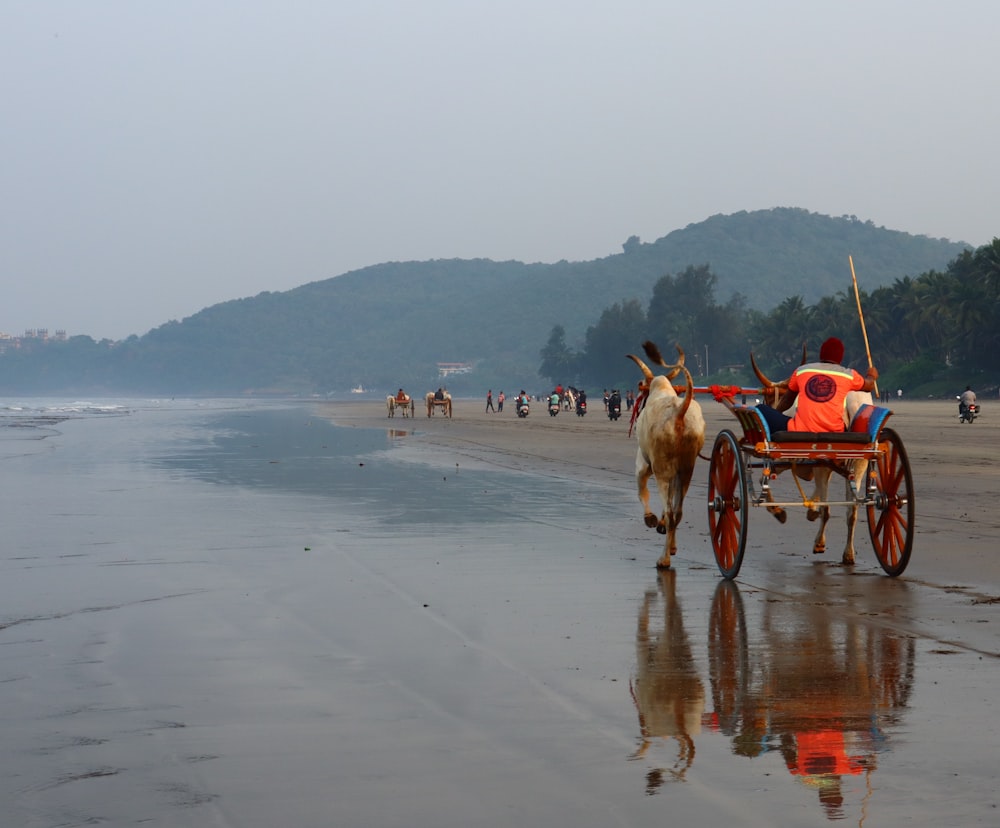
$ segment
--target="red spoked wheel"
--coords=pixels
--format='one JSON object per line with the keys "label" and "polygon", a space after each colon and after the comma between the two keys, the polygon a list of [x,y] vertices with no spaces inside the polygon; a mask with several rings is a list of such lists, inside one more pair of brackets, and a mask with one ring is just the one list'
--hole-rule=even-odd
{"label": "red spoked wheel", "polygon": [[869,472],[873,479],[875,489],[874,502],[867,506],[867,513],[869,532],[879,563],[887,574],[894,577],[900,575],[908,564],[912,549],[915,508],[912,475],[906,452],[900,438],[892,429],[883,428],[878,439],[880,453]]}
{"label": "red spoked wheel", "polygon": [[710,533],[717,564],[723,576],[730,580],[736,577],[740,569],[745,549],[747,526],[747,496],[746,473],[737,440],[732,431],[722,430],[716,438],[710,460],[708,492],[708,518]]}

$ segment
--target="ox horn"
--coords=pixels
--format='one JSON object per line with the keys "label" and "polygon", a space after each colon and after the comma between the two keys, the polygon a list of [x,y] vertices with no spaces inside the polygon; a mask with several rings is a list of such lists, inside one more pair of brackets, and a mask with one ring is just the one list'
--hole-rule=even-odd
{"label": "ox horn", "polygon": [[[752,350],[750,356],[750,361],[755,374],[765,387],[772,387],[776,385],[780,385],[780,383],[775,383],[769,380],[762,372],[756,362]],[[807,345],[803,341],[800,365],[806,364],[808,358],[807,353]]]}
{"label": "ox horn", "polygon": [[627,358],[633,360],[643,373],[647,384],[652,381],[654,375],[651,370],[640,358],[633,354],[626,354]]}
{"label": "ox horn", "polygon": [[775,384],[765,376],[757,364],[752,351],[750,352],[750,360],[754,373],[765,388],[773,388]]}

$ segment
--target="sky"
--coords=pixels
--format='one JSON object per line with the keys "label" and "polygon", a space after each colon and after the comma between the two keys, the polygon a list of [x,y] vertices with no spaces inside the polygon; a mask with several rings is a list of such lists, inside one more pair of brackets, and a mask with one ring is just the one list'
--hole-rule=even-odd
{"label": "sky", "polygon": [[18,336],[31,328],[119,340],[224,301],[292,288],[386,261],[475,258],[532,262],[583,261],[616,254],[633,234],[648,242],[717,214],[792,206],[831,216],[851,215],[889,229],[982,245],[1000,235],[1000,63],[996,44],[1000,6],[995,0],[719,1],[573,0],[0,0],[0,332]]}

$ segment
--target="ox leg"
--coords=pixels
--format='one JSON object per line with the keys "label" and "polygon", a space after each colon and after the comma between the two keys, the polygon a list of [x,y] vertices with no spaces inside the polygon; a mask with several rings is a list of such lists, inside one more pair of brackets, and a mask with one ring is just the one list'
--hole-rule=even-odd
{"label": "ox leg", "polygon": [[636,460],[636,481],[639,500],[643,507],[644,519],[645,525],[650,528],[658,527],[663,523],[651,511],[649,505],[649,496],[648,483],[652,475],[652,469],[649,463],[639,453]]}
{"label": "ox leg", "polygon": [[666,534],[666,538],[663,553],[656,564],[658,569],[670,569],[672,556],[676,553],[676,529],[680,522],[681,514],[672,512],[667,516],[666,525],[662,521],[656,530]]}
{"label": "ox leg", "polygon": [[855,487],[852,487],[850,479],[845,481],[846,494],[845,499],[855,501],[847,510],[847,539],[842,558],[842,564],[849,566],[855,565],[855,557],[854,538],[858,515],[857,496],[856,486],[864,486],[867,477],[868,463],[863,461],[856,461],[853,470]]}
{"label": "ox leg", "polygon": [[[785,508],[778,506],[766,506],[766,511],[771,514],[777,519],[779,523],[784,524],[787,519],[787,514]],[[773,502],[774,497],[770,489],[767,493],[767,498],[769,502]]]}
{"label": "ox leg", "polygon": [[847,539],[841,562],[845,565],[850,566],[855,565],[854,533],[857,521],[858,508],[856,504],[847,508]]}
{"label": "ox leg", "polygon": [[657,531],[666,535],[664,550],[663,554],[657,562],[657,569],[670,569],[672,556],[677,553],[676,538],[676,532],[681,522],[683,514],[683,502],[693,471],[693,467],[689,469],[681,469],[675,478],[668,480],[663,480],[657,476],[657,483],[664,506],[664,513],[657,527]]}
{"label": "ox leg", "polygon": [[[816,508],[809,508],[807,512],[807,519],[811,521],[820,520],[819,528],[813,544],[813,554],[823,554],[826,550],[825,532],[830,516],[829,506],[825,505]],[[825,503],[829,499],[828,495],[830,478],[832,473],[830,469],[816,469],[814,477],[813,501]]]}
{"label": "ox leg", "polygon": [[810,520],[820,519],[819,529],[814,540],[813,553],[818,554],[826,553],[826,545],[825,532],[830,516],[830,511],[828,506],[824,506],[817,510],[810,509],[807,514],[807,518]]}

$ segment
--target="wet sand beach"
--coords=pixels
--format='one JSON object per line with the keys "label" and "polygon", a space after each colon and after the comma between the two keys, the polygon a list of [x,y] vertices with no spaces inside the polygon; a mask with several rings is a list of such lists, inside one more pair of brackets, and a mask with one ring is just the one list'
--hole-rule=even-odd
{"label": "wet sand beach", "polygon": [[[814,526],[794,511],[785,526],[752,509],[746,560],[735,584],[721,581],[706,535],[706,463],[698,464],[672,571],[655,572],[663,538],[643,525],[632,478],[635,447],[625,419],[611,424],[595,404],[587,417],[483,413],[483,401],[457,399],[453,418],[389,418],[381,401],[137,405],[118,418],[68,419],[0,442],[0,495],[5,533],[0,590],[0,711],[4,732],[0,801],[10,825],[315,826],[653,826],[669,821],[750,825],[819,825],[842,819],[865,825],[993,825],[997,822],[996,692],[1000,671],[1000,568],[997,564],[996,461],[1000,420],[960,425],[951,402],[898,402],[892,422],[911,456],[918,515],[913,560],[898,580],[882,575],[862,525],[855,568],[839,566],[844,514],[835,510],[825,556],[811,555]],[[705,404],[709,437],[732,423],[720,406]]]}

